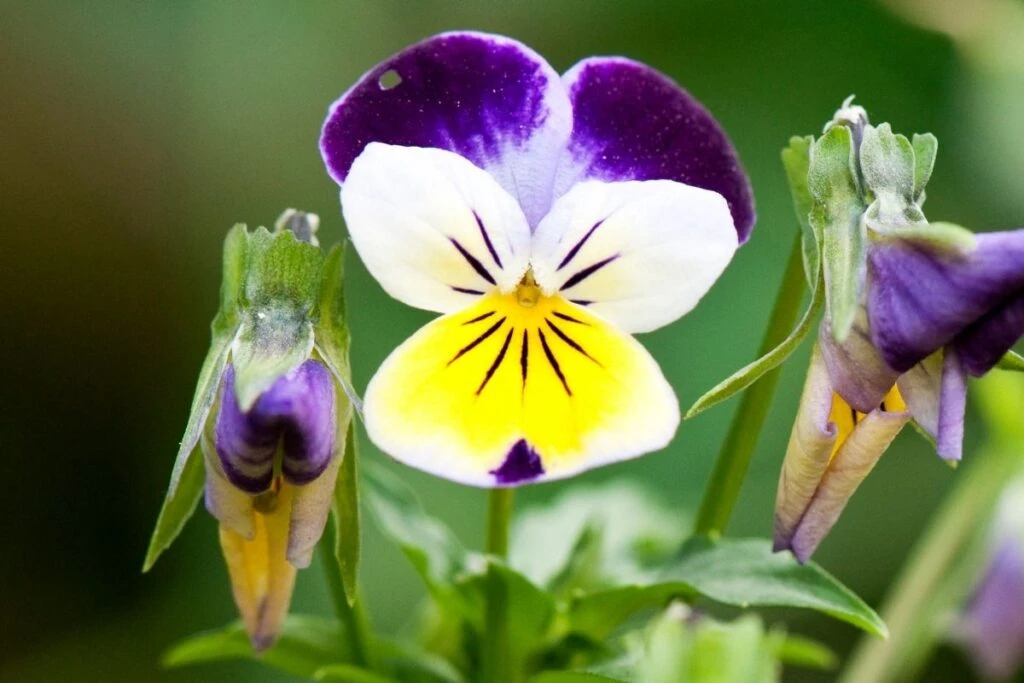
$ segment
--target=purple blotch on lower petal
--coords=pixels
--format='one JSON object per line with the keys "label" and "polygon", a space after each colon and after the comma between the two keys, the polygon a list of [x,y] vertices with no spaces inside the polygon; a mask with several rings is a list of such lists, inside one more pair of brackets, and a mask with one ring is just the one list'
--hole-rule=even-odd
{"label": "purple blotch on lower petal", "polygon": [[1024,291],[1020,296],[991,311],[958,336],[954,344],[964,369],[973,376],[982,376],[995,366],[1007,351],[1009,351],[1024,334]]}
{"label": "purple blotch on lower petal", "polygon": [[335,434],[335,391],[331,374],[320,362],[309,360],[279,379],[256,402],[246,414],[240,410],[234,390],[234,369],[229,365],[225,372],[224,389],[216,425],[216,448],[225,476],[238,488],[253,494],[268,490],[273,476],[274,458],[280,443],[282,454],[281,470],[286,479],[292,483],[301,485],[312,481],[325,470],[333,454]]}
{"label": "purple blotch on lower petal", "polygon": [[588,179],[615,181],[667,179],[713,191],[722,195],[728,203],[741,245],[748,239],[755,220],[753,195],[749,180],[729,139],[712,115],[688,93],[667,77],[646,65],[622,58],[592,58],[579,63],[564,76],[573,108],[574,122],[568,157],[559,169],[556,194],[562,194],[577,181]]}
{"label": "purple blotch on lower petal", "polygon": [[[983,323],[986,317],[1024,294],[1024,229],[1008,232],[978,234],[975,249],[964,254],[944,250],[921,241],[893,238],[871,244],[868,256],[869,287],[867,303],[872,339],[888,365],[900,373],[905,372],[929,355],[966,333],[970,337],[973,324]],[[1002,335],[989,335],[983,334],[974,340],[979,344],[992,343],[999,347],[987,350],[1002,355],[1008,348]],[[972,370],[980,366],[973,359],[989,355],[978,348],[968,352]]]}
{"label": "purple blotch on lower petal", "polygon": [[488,472],[494,476],[497,484],[504,486],[512,486],[527,482],[541,476],[544,472],[540,456],[523,438],[513,445],[502,464],[497,469]]}

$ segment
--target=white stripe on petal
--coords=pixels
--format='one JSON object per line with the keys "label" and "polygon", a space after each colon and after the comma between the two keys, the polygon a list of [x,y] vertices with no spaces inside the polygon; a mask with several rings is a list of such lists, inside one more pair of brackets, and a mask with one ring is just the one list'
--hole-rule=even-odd
{"label": "white stripe on petal", "polygon": [[730,261],[738,243],[728,205],[720,194],[668,180],[617,182],[586,181],[578,185],[557,200],[550,213],[540,223],[533,237],[532,264],[537,282],[547,294],[556,294],[585,306],[628,332],[646,332],[662,327],[690,311],[715,282]]}
{"label": "white stripe on petal", "polygon": [[528,267],[530,230],[516,201],[487,173],[457,154],[439,149],[404,147],[371,142],[354,162],[341,192],[342,210],[354,245],[367,268],[390,295],[408,305],[438,312],[452,312],[472,304],[474,294],[499,289],[505,293],[514,289]]}

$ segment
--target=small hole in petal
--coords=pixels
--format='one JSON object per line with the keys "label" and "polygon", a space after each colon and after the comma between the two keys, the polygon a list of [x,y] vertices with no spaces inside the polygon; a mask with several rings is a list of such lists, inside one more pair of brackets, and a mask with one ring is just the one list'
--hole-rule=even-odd
{"label": "small hole in petal", "polygon": [[386,91],[394,88],[401,84],[403,79],[394,69],[390,69],[381,75],[378,80],[378,84],[381,89]]}

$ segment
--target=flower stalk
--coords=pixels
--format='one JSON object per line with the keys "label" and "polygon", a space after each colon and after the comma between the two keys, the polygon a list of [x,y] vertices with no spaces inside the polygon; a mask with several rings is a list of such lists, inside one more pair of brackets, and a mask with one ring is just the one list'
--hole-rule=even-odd
{"label": "flower stalk", "polygon": [[[481,664],[482,680],[497,683],[502,683],[515,680],[511,666],[511,656],[509,638],[507,600],[504,583],[492,566],[487,575],[484,640]],[[512,513],[514,490],[510,488],[495,488],[489,494],[486,545],[487,554],[502,561],[507,557],[509,529]]]}
{"label": "flower stalk", "polygon": [[[723,533],[730,520],[770,407],[782,366],[777,366],[767,372],[743,394],[739,407],[731,422],[727,436],[717,457],[697,515],[695,533],[717,537]],[[759,357],[766,355],[786,339],[797,320],[805,284],[800,233],[794,240],[780,288],[758,353]]]}
{"label": "flower stalk", "polygon": [[333,516],[329,517],[326,531],[320,542],[320,552],[330,597],[335,614],[344,626],[350,649],[353,663],[362,668],[372,669],[370,649],[373,638],[368,616],[363,605],[362,595],[357,595],[356,599],[350,604],[344,587],[342,570],[333,547],[336,530],[336,523]]}

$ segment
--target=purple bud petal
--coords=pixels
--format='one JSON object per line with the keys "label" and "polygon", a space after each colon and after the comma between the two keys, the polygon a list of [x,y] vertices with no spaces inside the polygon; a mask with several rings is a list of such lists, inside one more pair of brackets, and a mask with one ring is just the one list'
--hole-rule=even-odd
{"label": "purple bud petal", "polygon": [[819,342],[822,354],[834,391],[859,412],[867,413],[877,408],[885,396],[896,382],[898,374],[886,364],[872,342],[865,309],[861,306],[846,341],[840,344],[833,338],[828,318],[823,319],[819,333]]}
{"label": "purple bud petal", "polygon": [[958,336],[954,344],[965,370],[975,376],[982,376],[998,363],[1001,358],[1024,334],[1024,293],[990,312]]}
{"label": "purple bud petal", "polygon": [[937,353],[922,361],[900,377],[897,384],[910,412],[920,428],[924,429],[935,441],[938,455],[945,460],[958,462],[961,458],[966,402],[966,378],[955,350],[949,347],[942,353]]}
{"label": "purple bud petal", "polygon": [[[886,362],[897,372],[905,372],[922,360],[966,332],[969,366],[973,370],[985,366],[979,359],[1001,356],[1008,348],[1008,334],[989,329],[988,324],[1001,328],[1000,310],[1024,294],[1024,234],[1023,230],[976,235],[977,248],[965,254],[936,247],[922,241],[896,238],[874,242],[868,254],[869,283],[867,304],[872,337]],[[987,323],[985,317],[995,314],[996,322]],[[980,333],[969,329],[977,322],[981,327]]]}
{"label": "purple bud petal", "polygon": [[282,471],[288,482],[304,485],[319,476],[330,462],[335,438],[335,401],[333,380],[328,370],[320,362],[309,360],[276,381],[256,402],[248,413],[241,412],[234,389],[234,369],[229,365],[225,372],[223,396],[216,426],[216,449],[225,475],[238,488],[254,494],[267,490],[273,477],[274,459],[279,442],[282,448]]}
{"label": "purple bud petal", "polygon": [[955,637],[966,647],[979,671],[989,680],[1007,680],[1020,668],[1024,656],[1024,550],[1017,539],[1006,538],[999,545],[959,624],[955,628]]}

